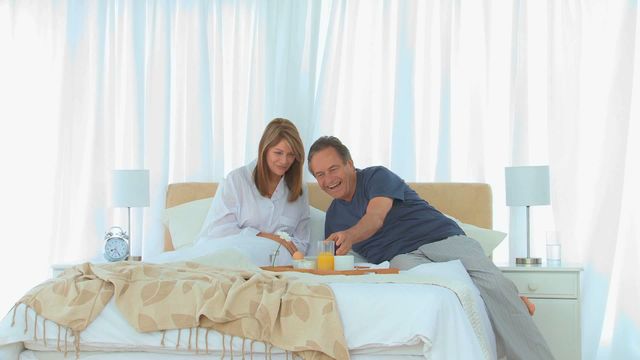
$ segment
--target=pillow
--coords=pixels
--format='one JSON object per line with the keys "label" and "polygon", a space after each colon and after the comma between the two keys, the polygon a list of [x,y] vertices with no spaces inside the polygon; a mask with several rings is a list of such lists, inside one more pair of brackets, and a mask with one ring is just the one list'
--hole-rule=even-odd
{"label": "pillow", "polygon": [[170,232],[174,248],[178,249],[187,245],[191,245],[195,241],[205,219],[214,197],[211,197],[189,202],[165,209],[163,215],[163,223]]}
{"label": "pillow", "polygon": [[483,249],[486,256],[491,256],[493,251],[507,235],[506,233],[489,229],[483,228],[473,225],[464,223],[453,217],[445,214],[448,217],[456,222],[462,229],[466,233],[468,237],[472,238],[479,242]]}
{"label": "pillow", "polygon": [[[164,225],[168,228],[172,238],[172,242],[175,249],[191,244],[195,241],[205,219],[212,202],[213,197],[203,199],[184,203],[164,210],[163,219]],[[310,244],[306,255],[313,256],[317,252],[315,243],[320,240],[324,240],[324,232],[325,212],[324,212],[310,205]]]}
{"label": "pillow", "polygon": [[309,247],[307,251],[307,256],[317,256],[317,248],[316,243],[325,239],[324,234],[325,212],[322,211],[310,205],[310,236]]}
{"label": "pillow", "polygon": [[[310,205],[310,241],[308,250],[306,256],[309,257],[317,256],[317,249],[316,242],[325,240],[324,227],[326,213]],[[359,254],[352,250],[350,250],[349,254],[354,256],[354,263],[367,263],[367,260]]]}

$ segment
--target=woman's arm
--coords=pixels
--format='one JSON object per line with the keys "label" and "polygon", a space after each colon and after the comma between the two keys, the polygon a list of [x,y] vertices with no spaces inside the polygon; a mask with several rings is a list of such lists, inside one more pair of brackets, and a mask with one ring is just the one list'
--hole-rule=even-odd
{"label": "woman's arm", "polygon": [[259,233],[255,235],[258,236],[266,238],[274,241],[280,244],[292,255],[298,250],[295,244],[291,241],[289,241],[279,235],[275,234],[260,232]]}
{"label": "woman's arm", "polygon": [[239,210],[242,206],[242,198],[238,195],[242,192],[249,194],[252,192],[244,190],[242,182],[238,180],[236,174],[230,174],[219,186],[215,195],[208,213],[198,237],[200,239],[224,237],[241,233],[248,235],[257,235],[260,230],[250,227],[241,227],[239,221]]}
{"label": "woman's arm", "polygon": [[[303,195],[294,202],[285,201],[282,205],[278,205],[284,208],[277,209],[277,213],[283,214],[278,220],[275,234],[261,232],[256,235],[273,240],[283,245],[292,255],[297,251],[305,255],[308,250],[310,238],[310,213],[306,185],[303,190]],[[280,234],[280,231],[285,232],[285,235]],[[284,222],[284,218],[290,219]]]}

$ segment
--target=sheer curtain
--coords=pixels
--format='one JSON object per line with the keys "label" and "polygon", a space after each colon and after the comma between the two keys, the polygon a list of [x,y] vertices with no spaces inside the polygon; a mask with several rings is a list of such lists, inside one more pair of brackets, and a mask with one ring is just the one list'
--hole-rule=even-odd
{"label": "sheer curtain", "polygon": [[0,194],[2,213],[0,224],[3,233],[2,248],[0,252],[0,283],[3,288],[0,300],[2,317],[15,301],[38,282],[50,276],[49,264],[51,260],[49,252],[53,222],[55,186],[53,180],[56,169],[60,99],[58,95],[61,78],[60,67],[63,60],[63,52],[59,47],[64,40],[64,20],[51,15],[57,5],[53,3],[21,3],[19,7],[7,1],[0,1],[0,164]]}
{"label": "sheer curtain", "polygon": [[[25,278],[28,284],[47,276],[48,263],[89,259],[99,256],[105,229],[125,221],[123,209],[111,209],[109,175],[113,168],[149,168],[151,173],[151,207],[133,211],[133,239],[144,239],[141,250],[145,256],[160,251],[163,230],[160,222],[167,183],[182,181],[218,181],[230,170],[254,158],[263,125],[275,116],[291,118],[299,128],[307,148],[318,135],[335,134],[351,148],[357,167],[382,163],[410,181],[476,181],[490,183],[494,194],[494,228],[510,232],[509,240],[499,247],[494,257],[501,262],[524,253],[523,211],[504,206],[504,167],[510,165],[551,164],[552,206],[532,209],[533,254],[544,256],[544,231],[555,228],[561,232],[564,261],[583,265],[583,352],[585,359],[638,358],[640,281],[634,259],[640,254],[637,201],[639,117],[637,4],[625,1],[390,1],[293,1],[220,1],[0,2],[0,117],[3,161],[2,198],[7,200],[9,239],[18,239],[15,252],[3,252],[2,274],[29,267],[38,270]],[[13,286],[11,303],[23,291],[26,284]],[[3,275],[3,283],[15,283]]]}

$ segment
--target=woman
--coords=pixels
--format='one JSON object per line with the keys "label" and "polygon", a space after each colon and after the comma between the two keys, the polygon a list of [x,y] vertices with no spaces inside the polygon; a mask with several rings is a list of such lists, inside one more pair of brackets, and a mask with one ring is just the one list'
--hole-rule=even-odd
{"label": "woman", "polygon": [[247,165],[230,172],[217,191],[199,236],[198,242],[207,241],[226,236],[239,234],[263,237],[279,243],[293,255],[296,250],[306,254],[310,237],[309,218],[309,209],[307,191],[303,187],[302,175],[304,158],[304,148],[297,129],[293,123],[286,119],[276,118],[267,125],[259,143],[258,158]]}

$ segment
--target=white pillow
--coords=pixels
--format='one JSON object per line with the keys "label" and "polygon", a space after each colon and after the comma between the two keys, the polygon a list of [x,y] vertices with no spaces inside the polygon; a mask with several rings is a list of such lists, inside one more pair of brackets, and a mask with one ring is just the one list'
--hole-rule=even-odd
{"label": "white pillow", "polygon": [[[306,256],[309,257],[317,256],[317,249],[316,242],[325,240],[324,227],[326,213],[310,205],[310,241],[308,250]],[[352,250],[350,250],[349,254],[354,256],[354,263],[365,263],[368,261],[359,254]]]}
{"label": "white pillow", "polygon": [[[213,197],[203,199],[189,202],[169,208],[164,210],[163,219],[164,225],[168,228],[171,235],[173,244],[175,249],[192,244],[200,230],[209,210]],[[312,256],[311,252],[316,252],[316,247],[315,243],[320,240],[324,240],[324,232],[325,212],[314,207],[310,206],[310,243],[307,255]]]}
{"label": "white pillow", "polygon": [[324,234],[325,214],[326,213],[312,206],[310,206],[310,236],[309,247],[307,251],[307,256],[317,256],[317,248],[316,243],[325,239]]}
{"label": "white pillow", "polygon": [[493,251],[507,235],[506,233],[489,229],[483,228],[473,225],[464,223],[457,219],[451,216],[444,214],[448,217],[456,222],[460,226],[467,236],[474,239],[479,242],[483,249],[486,256],[491,256]]}
{"label": "white pillow", "polygon": [[[445,215],[458,223],[458,224],[468,236],[478,241],[481,245],[486,255],[490,256],[494,250],[506,236],[507,234],[502,232],[483,228],[474,225],[463,223],[455,218],[445,214]],[[307,252],[307,256],[317,256],[317,251],[316,242],[324,239],[324,232],[325,212],[322,211],[310,205],[310,228],[311,232],[309,248]],[[351,254],[356,256],[357,262],[366,262],[366,260],[358,254],[352,251]]]}
{"label": "white pillow", "polygon": [[212,202],[213,197],[189,202],[165,209],[163,215],[163,222],[170,232],[174,248],[178,249],[187,245],[191,245],[195,241],[204,221]]}
{"label": "white pillow", "polygon": [[[213,198],[212,197],[189,202],[173,207],[165,209],[163,217],[163,222],[168,229],[171,235],[174,248],[177,249],[193,243],[201,228],[207,214]],[[479,227],[469,224],[463,223],[455,218],[445,214],[448,217],[457,222],[466,234],[480,243],[486,255],[490,256],[494,250],[506,236],[508,234],[502,232]],[[324,212],[310,205],[310,242],[307,256],[317,256],[317,251],[316,242],[324,239],[324,234],[325,212]]]}

